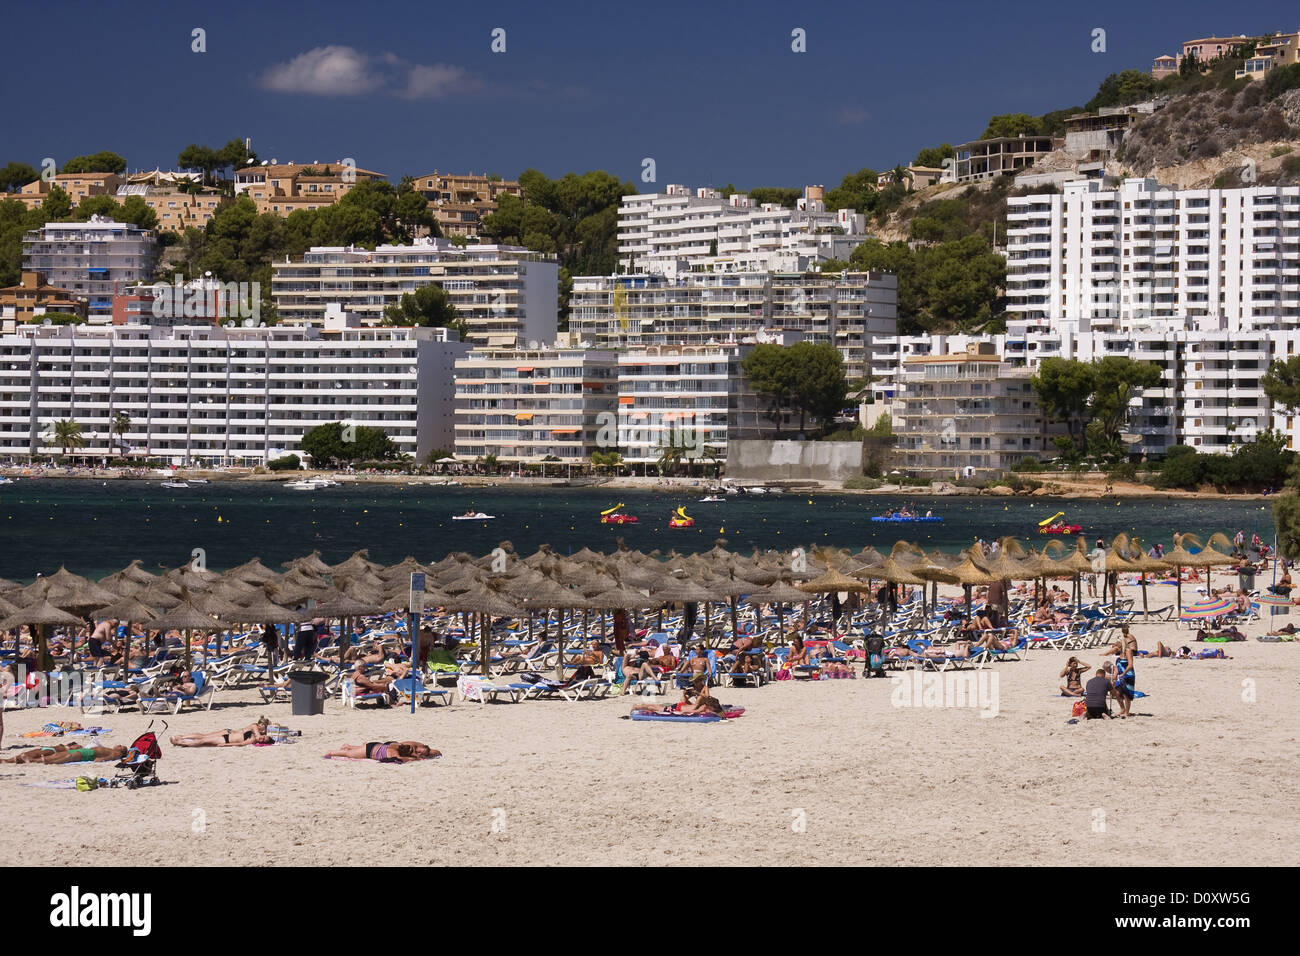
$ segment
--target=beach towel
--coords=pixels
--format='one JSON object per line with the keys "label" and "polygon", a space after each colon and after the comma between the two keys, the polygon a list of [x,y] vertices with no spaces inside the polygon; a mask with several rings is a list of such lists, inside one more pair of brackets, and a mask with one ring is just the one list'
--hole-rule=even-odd
{"label": "beach towel", "polygon": [[462,698],[479,702],[483,701],[483,688],[493,686],[491,681],[461,674],[457,680],[457,688]]}

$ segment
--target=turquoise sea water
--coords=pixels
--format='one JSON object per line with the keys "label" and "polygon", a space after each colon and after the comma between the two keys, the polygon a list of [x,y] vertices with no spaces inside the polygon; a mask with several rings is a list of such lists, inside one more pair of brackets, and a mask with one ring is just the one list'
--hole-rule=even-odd
{"label": "turquoise sea water", "polygon": [[[0,487],[0,576],[25,581],[63,565],[88,577],[108,574],[139,557],[150,570],[181,565],[200,547],[210,568],[220,571],[258,555],[270,567],[317,549],[330,564],[367,547],[373,560],[391,564],[410,554],[427,563],[459,549],[481,555],[506,539],[525,555],[545,542],[562,554],[583,548],[611,551],[618,536],[638,550],[705,551],[721,536],[731,550],[828,545],[886,550],[900,538],[947,551],[964,547],[975,539],[1015,534],[1038,543],[1048,539],[1035,533],[1037,522],[1061,510],[1092,539],[1122,532],[1139,535],[1146,545],[1168,541],[1175,531],[1245,533],[1273,539],[1272,507],[1269,501],[1126,499],[1082,500],[808,494],[732,496],[721,503],[701,503],[702,489],[673,492],[503,486],[487,488],[369,485],[300,493],[252,482],[216,482],[183,490],[162,489],[156,481],[109,481],[40,479]],[[944,516],[942,524],[872,524],[870,516],[906,504]],[[621,502],[640,519],[636,526],[602,526],[598,512]],[[697,520],[693,530],[668,529],[668,519],[679,504]],[[450,518],[471,509],[497,516],[491,521],[454,521]]]}

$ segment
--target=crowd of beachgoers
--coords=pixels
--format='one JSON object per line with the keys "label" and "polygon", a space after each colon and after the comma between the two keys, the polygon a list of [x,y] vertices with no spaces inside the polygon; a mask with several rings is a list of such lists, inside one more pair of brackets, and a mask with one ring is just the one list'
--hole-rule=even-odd
{"label": "crowd of beachgoers", "polygon": [[[720,545],[698,555],[583,551],[565,557],[545,547],[525,557],[504,546],[485,556],[455,553],[427,566],[411,558],[390,567],[371,562],[364,550],[333,566],[314,553],[273,570],[256,558],[223,573],[188,566],[155,575],[136,562],[95,582],[63,569],[25,585],[0,579],[0,692],[7,708],[41,705],[76,707],[81,721],[54,720],[34,736],[94,738],[85,716],[134,710],[165,714],[286,703],[305,684],[349,707],[437,706],[457,699],[482,703],[632,698],[631,719],[718,722],[743,715],[738,690],[788,681],[855,679],[906,670],[937,672],[985,669],[1051,651],[1069,652],[1056,687],[1080,719],[1134,716],[1139,664],[1146,657],[1205,660],[1227,659],[1223,645],[1240,639],[1270,611],[1291,606],[1291,563],[1240,532],[1235,539],[1175,534],[1170,550],[1120,536],[1108,543],[1054,540],[1038,551],[1013,538],[977,542],[955,555],[901,543],[892,550],[733,553]],[[291,732],[262,718],[248,725],[173,735],[169,743],[183,747],[273,746]],[[405,763],[439,756],[437,748],[417,740],[334,744],[327,757]],[[8,757],[14,763],[122,762],[126,748],[48,743]],[[1141,623],[1172,620],[1185,627],[1183,642],[1158,640],[1141,649],[1133,630]],[[1175,604],[1152,608],[1146,589],[1171,585],[1178,591]],[[1290,641],[1290,625],[1258,635],[1261,641]]]}

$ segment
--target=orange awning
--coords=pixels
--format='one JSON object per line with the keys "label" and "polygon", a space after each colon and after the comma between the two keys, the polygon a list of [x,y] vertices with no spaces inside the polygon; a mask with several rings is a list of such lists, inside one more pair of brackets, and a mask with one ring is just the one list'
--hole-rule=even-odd
{"label": "orange awning", "polygon": [[575,434],[580,432],[580,429],[575,427],[567,427],[563,428],[554,428],[551,430],[553,434]]}
{"label": "orange awning", "polygon": [[517,372],[530,372],[534,371],[534,367],[517,367]]}
{"label": "orange awning", "polygon": [[517,413],[515,417],[517,421],[518,420],[530,420],[534,417],[534,413]]}
{"label": "orange awning", "polygon": [[634,402],[634,398],[631,396],[621,396],[619,399],[619,405],[632,405]]}

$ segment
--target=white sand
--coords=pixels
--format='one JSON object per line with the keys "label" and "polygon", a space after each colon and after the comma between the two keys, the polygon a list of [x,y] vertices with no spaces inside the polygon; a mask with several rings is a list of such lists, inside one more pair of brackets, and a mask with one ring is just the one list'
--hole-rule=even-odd
{"label": "white sand", "polygon": [[[976,710],[891,707],[892,681],[855,679],[718,691],[723,702],[747,706],[745,717],[716,724],[690,725],[621,721],[633,703],[627,698],[577,703],[547,701],[404,711],[346,711],[332,699],[323,718],[291,718],[287,703],[264,708],[251,693],[218,693],[215,710],[170,717],[171,734],[243,726],[262,713],[305,732],[296,745],[263,748],[183,749],[163,744],[162,788],[82,793],[25,786],[29,782],[71,778],[87,766],[0,766],[5,813],[2,864],[434,864],[778,863],[1291,865],[1296,864],[1300,645],[1255,643],[1265,625],[1248,626],[1251,642],[1223,645],[1233,661],[1139,660],[1136,719],[1068,723],[1071,702],[1054,696],[1067,652],[1044,651],[997,666],[1000,713],[987,720]],[[442,760],[403,766],[321,759],[336,744],[419,738],[444,751]],[[75,710],[7,711],[4,750],[16,753],[19,734],[56,719],[78,719]],[[114,727],[111,743],[129,743],[150,719],[124,714],[81,719]],[[1166,624],[1136,627],[1142,649],[1193,637]],[[1243,700],[1243,681],[1253,681],[1255,702]],[[1096,649],[1079,655],[1093,666],[1103,660]],[[804,812],[804,832],[793,827],[797,808]]]}

